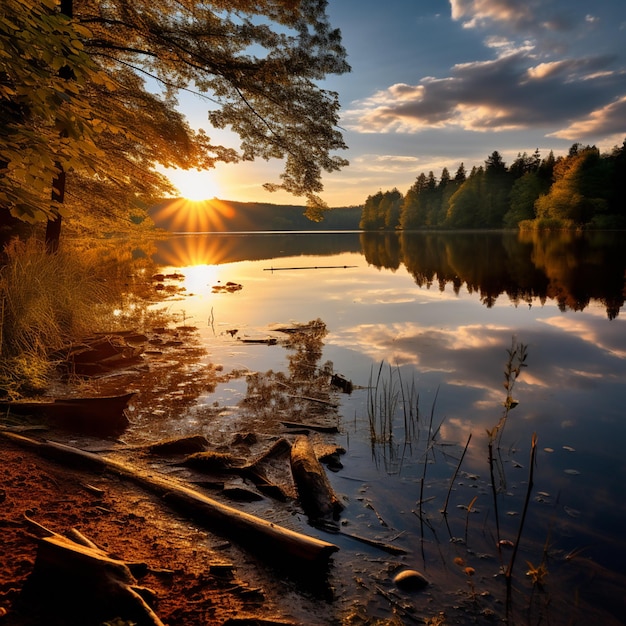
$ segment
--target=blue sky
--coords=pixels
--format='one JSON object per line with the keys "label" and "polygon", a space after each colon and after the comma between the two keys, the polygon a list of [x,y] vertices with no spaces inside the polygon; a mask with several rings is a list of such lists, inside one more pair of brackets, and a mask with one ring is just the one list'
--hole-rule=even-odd
{"label": "blue sky", "polygon": [[[453,175],[462,161],[467,169],[480,164],[496,149],[509,165],[519,152],[566,154],[573,143],[593,144],[606,151],[626,139],[626,2],[622,0],[521,0],[329,0],[328,12],[333,26],[341,29],[352,73],[327,79],[322,87],[338,92],[342,106],[341,123],[349,149],[340,155],[350,160],[350,166],[324,178],[325,192],[321,195],[332,206],[361,204],[369,195],[396,187],[404,194],[422,171],[439,176],[444,165]],[[220,167],[202,179],[204,189],[221,198],[230,200],[299,203],[286,194],[264,192],[261,183],[279,178],[281,163],[259,163]],[[203,126],[212,137],[219,138],[206,124],[201,104],[180,102],[194,126]],[[180,182],[181,191],[194,184],[192,179]]]}

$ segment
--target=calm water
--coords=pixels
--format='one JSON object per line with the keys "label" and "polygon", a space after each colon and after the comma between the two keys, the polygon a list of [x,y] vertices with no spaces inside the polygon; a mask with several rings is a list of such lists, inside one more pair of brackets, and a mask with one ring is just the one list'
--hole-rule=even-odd
{"label": "calm water", "polygon": [[[625,480],[626,408],[626,234],[541,236],[509,234],[431,234],[397,235],[267,233],[251,235],[180,235],[158,243],[154,260],[166,271],[173,269],[185,276],[186,295],[170,304],[170,310],[199,328],[211,362],[223,364],[225,370],[245,368],[255,371],[286,369],[286,351],[280,346],[246,345],[225,332],[236,328],[240,337],[273,337],[272,325],[322,319],[328,329],[320,365],[327,360],[359,389],[340,396],[342,424],[338,442],[349,451],[343,459],[344,469],[330,477],[336,490],[348,500],[344,516],[354,531],[392,541],[409,551],[402,564],[422,570],[437,583],[429,597],[454,614],[443,589],[454,589],[477,608],[502,613],[500,578],[486,433],[503,416],[504,368],[513,339],[528,346],[527,366],[513,389],[518,405],[508,416],[499,456],[503,488],[498,501],[501,537],[515,541],[526,496],[532,433],[538,436],[534,483],[516,567],[519,584],[534,605],[528,622],[622,623],[626,610],[623,597],[626,517]],[[387,388],[412,387],[421,413],[417,435],[408,444],[401,403],[394,418],[393,441],[372,445],[368,419],[368,385],[382,363]],[[235,407],[247,392],[244,378],[223,385],[198,401]],[[543,588],[532,591],[524,574],[530,561],[536,567],[543,559],[548,571]],[[447,524],[440,513],[453,474],[470,433],[472,437],[450,497]],[[212,287],[232,281],[243,286],[235,293],[213,293]],[[454,558],[460,558],[477,572],[472,580]],[[362,554],[363,548],[349,543],[346,554]],[[372,564],[363,568],[382,568],[375,555],[367,553]],[[203,427],[190,420],[188,431]],[[422,500],[422,524],[418,518],[420,494]],[[355,601],[346,585],[346,602]],[[175,432],[186,429],[178,420]]]}

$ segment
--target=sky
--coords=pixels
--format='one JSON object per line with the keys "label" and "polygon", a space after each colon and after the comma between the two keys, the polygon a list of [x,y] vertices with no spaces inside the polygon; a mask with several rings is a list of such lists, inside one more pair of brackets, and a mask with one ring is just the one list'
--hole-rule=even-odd
{"label": "sky", "polygon": [[[606,151],[626,140],[626,2],[622,0],[389,0],[328,0],[330,23],[341,30],[352,73],[328,78],[321,86],[338,93],[342,107],[340,124],[349,149],[338,154],[350,161],[350,165],[339,172],[323,176],[325,191],[320,195],[331,207],[363,204],[369,195],[395,188],[405,194],[420,173],[432,171],[438,179],[444,166],[453,175],[462,162],[468,172],[497,150],[509,166],[520,152],[565,155],[576,141]],[[263,182],[278,182],[282,162],[260,162],[219,166],[210,172],[172,179],[185,196],[303,205],[303,201],[281,192],[271,193],[262,189]],[[193,127],[203,127],[214,140],[220,136],[207,125],[205,108],[200,100],[181,96],[180,105]]]}

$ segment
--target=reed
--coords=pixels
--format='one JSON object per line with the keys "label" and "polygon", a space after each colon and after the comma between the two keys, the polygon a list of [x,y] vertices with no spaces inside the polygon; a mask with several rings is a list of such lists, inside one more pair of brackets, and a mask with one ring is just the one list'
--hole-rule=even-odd
{"label": "reed", "polygon": [[[517,342],[514,335],[511,340],[511,346],[507,351],[507,360],[505,365],[503,385],[506,391],[506,396],[503,406],[503,412],[497,424],[492,428],[486,430],[488,438],[488,457],[491,488],[493,500],[498,545],[500,546],[501,537],[498,504],[498,493],[499,489],[496,483],[494,469],[498,469],[500,490],[504,490],[506,486],[505,476],[499,454],[503,431],[511,411],[519,404],[513,397],[513,391],[516,383],[523,369],[527,366],[526,361],[528,354],[527,345]],[[494,447],[498,452],[498,458],[494,453]]]}
{"label": "reed", "polygon": [[381,448],[385,456],[384,460],[398,462],[401,469],[406,451],[410,449],[418,434],[418,424],[420,416],[419,405],[419,396],[414,380],[409,384],[403,380],[400,368],[389,365],[385,369],[385,362],[380,362],[377,371],[371,367],[368,388],[367,407],[370,441],[373,455],[376,461]]}
{"label": "reed", "polygon": [[470,433],[464,449],[462,454],[457,465],[454,473],[451,479],[449,487],[442,512],[443,515],[447,515],[447,511],[449,500],[453,486],[457,476],[466,453],[470,443],[473,434]]}
{"label": "reed", "polygon": [[530,497],[534,484],[533,480],[534,476],[534,468],[536,460],[536,453],[537,437],[536,433],[533,433],[531,441],[530,463],[529,471],[528,484],[521,518],[516,539],[511,557],[506,573],[507,584],[510,586],[513,568],[518,551],[528,507],[530,501]]}

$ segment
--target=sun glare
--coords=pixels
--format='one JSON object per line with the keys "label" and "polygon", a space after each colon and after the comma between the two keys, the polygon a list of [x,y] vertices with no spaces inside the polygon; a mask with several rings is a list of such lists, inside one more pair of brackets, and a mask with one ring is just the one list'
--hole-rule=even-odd
{"label": "sun glare", "polygon": [[218,197],[219,192],[219,186],[214,177],[214,173],[207,171],[173,169],[167,172],[168,177],[183,198],[194,201],[200,201]]}

